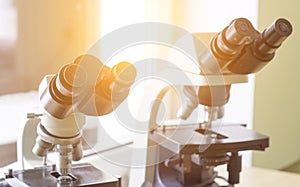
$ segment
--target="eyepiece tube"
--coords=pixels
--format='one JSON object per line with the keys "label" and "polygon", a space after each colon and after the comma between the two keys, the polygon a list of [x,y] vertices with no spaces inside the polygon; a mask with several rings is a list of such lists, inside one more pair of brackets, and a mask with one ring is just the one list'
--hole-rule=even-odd
{"label": "eyepiece tube", "polygon": [[127,62],[120,62],[120,63],[113,67],[112,70],[113,75],[115,78],[114,86],[112,90],[114,92],[119,92],[123,90],[124,89],[128,90],[128,88],[132,85],[135,80],[136,74],[136,70],[134,67],[134,66]]}
{"label": "eyepiece tube", "polygon": [[96,97],[95,99],[97,111],[97,115],[101,116],[107,114],[111,112],[122,103],[123,100],[127,97],[129,93],[130,87],[134,82],[136,77],[136,70],[134,66],[128,62],[120,62],[111,68],[111,69],[107,67],[106,71],[102,75],[103,78],[97,83],[95,90]]}
{"label": "eyepiece tube", "polygon": [[97,81],[96,79],[95,84],[91,89],[91,94],[87,95],[88,97],[83,98],[77,107],[79,111],[85,114],[93,116],[100,116],[105,115],[111,112],[122,103],[124,99],[128,96],[131,85],[134,83],[136,76],[137,72],[134,66],[128,62],[120,62],[111,68],[105,65],[102,66],[100,72],[98,72]]}
{"label": "eyepiece tube", "polygon": [[280,47],[281,43],[292,33],[292,25],[285,19],[282,18],[278,19],[270,26],[265,30],[255,42],[255,47],[258,52],[262,54],[271,54],[275,52],[278,47]]}
{"label": "eyepiece tube", "polygon": [[290,22],[285,19],[281,18],[278,19],[258,36],[254,41],[254,42],[244,47],[242,53],[228,66],[228,70],[233,73],[242,74],[248,74],[257,72],[263,68],[267,63],[273,59],[275,55],[275,51],[280,47],[282,43],[292,32],[292,26]]}
{"label": "eyepiece tube", "polygon": [[58,119],[62,119],[66,117],[72,113],[72,104],[75,104],[75,101],[82,91],[83,88],[86,81],[87,75],[84,69],[83,69],[76,64],[67,64],[60,69],[57,75],[55,75],[49,83],[48,87],[44,91],[40,99],[42,105],[47,112]]}
{"label": "eyepiece tube", "polygon": [[210,48],[215,58],[216,58],[221,69],[224,67],[233,59],[238,55],[243,47],[253,39],[253,37],[256,33],[256,32],[252,25],[250,21],[244,18],[239,18],[234,20],[224,29],[224,30],[219,33],[212,39],[211,43]]}
{"label": "eyepiece tube", "polygon": [[247,41],[247,40],[251,39],[251,37],[253,34],[254,29],[250,21],[244,18],[239,18],[234,20],[233,20],[226,30],[226,32],[225,37],[228,42],[233,45],[242,45],[246,43]]}

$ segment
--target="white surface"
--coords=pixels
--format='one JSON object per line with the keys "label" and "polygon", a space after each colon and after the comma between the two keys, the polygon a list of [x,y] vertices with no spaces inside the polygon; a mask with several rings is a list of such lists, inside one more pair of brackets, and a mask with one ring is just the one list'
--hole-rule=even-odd
{"label": "white surface", "polygon": [[[281,171],[262,168],[254,167],[251,167],[247,168],[243,168],[241,173],[240,174],[240,183],[234,186],[239,187],[270,187],[268,186],[277,187],[299,187],[300,180],[300,176],[299,174]],[[218,174],[223,177],[228,178],[228,173],[226,168],[224,164],[221,166],[217,167]]]}
{"label": "white surface", "polygon": [[27,113],[32,112],[37,112],[39,107],[38,96],[37,91],[31,91],[29,92],[12,94],[4,95],[0,95],[0,120],[1,118],[0,125],[0,144],[4,144],[13,142],[17,140],[18,132],[21,126],[25,124],[26,117]]}

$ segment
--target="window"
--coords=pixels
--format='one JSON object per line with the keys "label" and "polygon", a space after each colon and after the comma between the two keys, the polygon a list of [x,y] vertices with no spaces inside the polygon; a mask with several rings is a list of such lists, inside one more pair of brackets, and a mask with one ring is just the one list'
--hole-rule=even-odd
{"label": "window", "polygon": [[13,0],[9,0],[5,1],[0,1],[0,28],[1,26],[0,33],[0,94],[10,92],[16,91],[19,89],[12,85],[15,84],[17,80],[15,76],[16,76],[16,66],[15,64],[16,58],[15,54],[16,50],[17,28],[17,15],[15,5],[13,4]]}

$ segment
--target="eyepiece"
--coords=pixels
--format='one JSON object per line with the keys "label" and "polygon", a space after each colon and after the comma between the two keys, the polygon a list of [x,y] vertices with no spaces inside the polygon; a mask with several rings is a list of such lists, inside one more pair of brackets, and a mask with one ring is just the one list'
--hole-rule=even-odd
{"label": "eyepiece", "polygon": [[228,70],[233,73],[242,74],[248,74],[257,72],[262,69],[265,65],[273,59],[275,55],[275,51],[280,47],[282,43],[292,32],[292,26],[290,22],[285,19],[282,18],[278,19],[266,29],[265,29],[263,33],[258,36],[254,41],[254,42],[244,47],[244,48],[240,56],[239,56],[228,66]]}
{"label": "eyepiece", "polygon": [[292,26],[290,22],[285,19],[281,18],[279,19],[277,19],[263,34],[263,38],[264,38],[266,43],[271,46],[277,46],[279,47],[282,42],[292,33]]}
{"label": "eyepiece", "polygon": [[257,55],[262,56],[263,59],[263,55],[269,55],[275,53],[276,49],[280,47],[281,43],[292,33],[292,26],[288,20],[281,18],[279,19],[278,19],[263,32],[256,40],[254,44],[254,50],[256,50],[257,54]]}
{"label": "eyepiece", "polygon": [[244,18],[240,18],[233,20],[226,30],[225,39],[232,45],[242,45],[248,41],[246,40],[250,40],[252,35],[253,35],[254,28],[253,27],[249,20],[248,20]]}
{"label": "eyepiece", "polygon": [[79,94],[74,92],[74,89],[82,87],[87,80],[87,75],[84,69],[80,67],[76,64],[68,64],[64,66],[63,66],[59,72],[56,79],[56,85],[59,90],[61,93],[62,94],[66,96],[69,96],[73,94]]}
{"label": "eyepiece", "polygon": [[95,87],[93,89],[93,93],[92,97],[87,98],[86,102],[81,102],[78,107],[80,111],[88,115],[97,116],[101,116],[109,113],[113,111],[117,107],[121,104],[128,95],[130,90],[130,86],[134,83],[136,75],[136,70],[134,66],[128,62],[120,62],[111,68],[107,66],[103,65],[99,73]]}
{"label": "eyepiece", "polygon": [[67,64],[60,69],[57,75],[53,77],[48,86],[44,91],[40,98],[41,102],[46,111],[53,116],[60,119],[64,118],[69,115],[72,111],[72,104],[75,104],[76,99],[82,92],[85,82],[86,84],[87,76],[86,71],[77,64]]}
{"label": "eyepiece", "polygon": [[279,19],[278,19],[264,31],[261,35],[255,42],[255,47],[259,53],[264,54],[269,54],[274,53],[277,48],[280,47],[281,43],[292,33],[292,26],[290,22],[285,19],[281,18]]}
{"label": "eyepiece", "polygon": [[112,69],[108,68],[107,69],[104,76],[103,74],[103,79],[99,81],[99,82],[96,87],[96,92],[101,93],[101,95],[105,96],[108,100],[115,99],[119,98],[120,95],[123,95],[128,92],[130,87],[133,83],[135,81],[136,75],[136,70],[134,66],[128,62],[121,62],[110,68]]}
{"label": "eyepiece", "polygon": [[122,84],[125,84],[130,85],[134,82],[136,75],[136,70],[133,65],[128,62],[120,62],[120,63],[113,67],[112,70],[113,73],[116,78],[116,80]]}
{"label": "eyepiece", "polygon": [[250,43],[253,39],[255,34],[257,34],[256,30],[255,30],[250,21],[244,18],[240,18],[233,20],[223,31],[219,33],[212,39],[211,43],[210,48],[215,58],[216,58],[221,69],[226,66],[228,65],[228,63],[238,55],[243,47],[248,43]]}

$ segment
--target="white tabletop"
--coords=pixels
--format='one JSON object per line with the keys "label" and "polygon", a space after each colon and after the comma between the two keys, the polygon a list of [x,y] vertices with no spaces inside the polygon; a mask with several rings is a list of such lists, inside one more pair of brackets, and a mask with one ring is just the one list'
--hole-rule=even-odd
{"label": "white tabletop", "polygon": [[[248,168],[243,168],[241,173],[240,174],[240,182],[237,186],[236,184],[235,187],[299,187],[300,185],[300,174],[293,173],[276,170],[255,167],[252,167]],[[218,171],[220,175],[226,177],[227,179],[227,173],[225,165],[217,168]]]}
{"label": "white tabletop", "polygon": [[293,173],[280,171],[276,170],[267,169],[252,167],[253,168],[249,168],[243,169],[243,170],[241,174],[241,179],[240,184],[236,186],[238,187],[289,187],[299,187],[300,185],[300,174]]}

